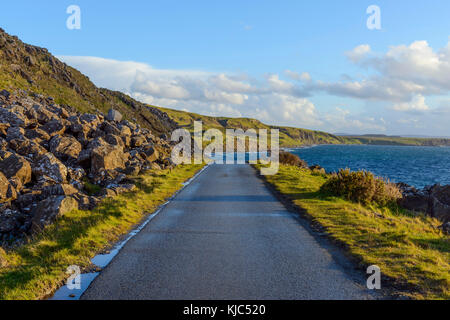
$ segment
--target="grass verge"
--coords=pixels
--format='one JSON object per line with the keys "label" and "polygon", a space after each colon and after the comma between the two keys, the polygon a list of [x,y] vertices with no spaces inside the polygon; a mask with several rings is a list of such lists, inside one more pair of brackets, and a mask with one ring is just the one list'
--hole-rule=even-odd
{"label": "grass verge", "polygon": [[423,216],[415,216],[395,206],[386,207],[370,205],[365,206],[348,201],[341,198],[328,196],[320,192],[320,187],[329,179],[326,175],[313,173],[309,170],[290,166],[281,165],[278,174],[265,177],[266,181],[272,185],[278,192],[292,202],[297,208],[301,208],[308,218],[327,232],[332,240],[341,245],[359,264],[362,268],[372,265],[378,265],[381,269],[383,276],[383,283],[396,293],[408,296],[415,299],[450,299],[450,237],[445,235],[437,228],[441,223],[434,219]]}
{"label": "grass verge", "polygon": [[78,265],[81,269],[90,267],[90,260],[96,255],[126,234],[137,224],[150,213],[155,211],[163,202],[181,188],[183,183],[194,175],[203,165],[193,165],[189,166],[179,166],[172,170],[149,173],[135,178],[137,190],[120,196],[102,201],[98,207],[91,211],[73,211],[63,216],[28,243],[14,250],[7,252],[0,250],[0,300],[25,300],[42,299],[55,291],[63,282],[66,278],[66,268],[71,265]]}

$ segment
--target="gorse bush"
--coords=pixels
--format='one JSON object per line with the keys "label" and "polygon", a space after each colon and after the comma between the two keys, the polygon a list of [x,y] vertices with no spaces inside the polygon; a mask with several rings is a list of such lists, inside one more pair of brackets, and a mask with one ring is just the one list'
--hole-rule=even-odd
{"label": "gorse bush", "polygon": [[282,164],[294,166],[302,167],[307,167],[307,163],[303,160],[298,157],[298,156],[288,152],[280,152],[279,157],[279,162]]}
{"label": "gorse bush", "polygon": [[375,203],[381,205],[385,205],[398,202],[396,201],[403,196],[397,186],[381,178],[375,177],[371,172],[365,171],[360,171],[352,172],[348,169],[342,169],[337,173],[333,174],[321,188],[322,192],[333,195],[343,197],[348,200],[364,204]]}

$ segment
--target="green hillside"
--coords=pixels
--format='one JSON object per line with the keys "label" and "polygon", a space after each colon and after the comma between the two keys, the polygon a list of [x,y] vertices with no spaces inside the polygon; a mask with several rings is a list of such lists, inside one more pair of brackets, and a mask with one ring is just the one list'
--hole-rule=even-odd
{"label": "green hillside", "polygon": [[450,139],[438,138],[423,138],[401,137],[394,136],[374,135],[366,135],[364,136],[345,136],[346,138],[359,141],[360,143],[370,145],[386,145],[409,146],[450,146]]}
{"label": "green hillside", "polygon": [[168,114],[170,118],[174,120],[179,126],[185,128],[190,131],[193,131],[194,121],[202,121],[203,125],[203,130],[214,128],[224,131],[226,129],[243,129],[244,131],[248,129],[280,129],[280,147],[293,147],[305,145],[322,144],[348,144],[359,143],[358,141],[346,138],[347,137],[339,137],[325,132],[296,128],[275,126],[267,125],[255,119],[245,118],[212,117],[181,111],[164,108],[158,108]]}

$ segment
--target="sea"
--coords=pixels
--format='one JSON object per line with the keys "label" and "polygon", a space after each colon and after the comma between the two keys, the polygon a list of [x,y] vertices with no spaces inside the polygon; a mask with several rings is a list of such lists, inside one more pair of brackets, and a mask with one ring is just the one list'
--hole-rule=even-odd
{"label": "sea", "polygon": [[450,147],[427,147],[405,146],[386,146],[364,145],[319,145],[317,146],[288,149],[287,151],[297,155],[304,160],[310,165],[320,165],[328,172],[335,172],[342,168],[348,168],[352,170],[367,170],[372,172],[377,176],[389,179],[392,182],[403,182],[418,188],[436,184],[446,185],[450,185]]}

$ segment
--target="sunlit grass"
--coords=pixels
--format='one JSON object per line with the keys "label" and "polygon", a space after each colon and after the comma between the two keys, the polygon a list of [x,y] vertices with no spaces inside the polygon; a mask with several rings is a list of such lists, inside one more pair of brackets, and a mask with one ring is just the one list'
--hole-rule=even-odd
{"label": "sunlit grass", "polygon": [[146,216],[151,213],[177,190],[182,187],[182,183],[193,176],[203,166],[199,165],[179,166],[172,170],[149,173],[136,178],[137,190],[114,198],[104,200],[98,207],[91,211],[73,211],[65,215],[39,235],[20,248],[7,252],[0,250],[0,278],[0,299],[40,299],[54,292],[67,277],[65,271],[69,265],[77,265],[83,268],[90,266],[90,260],[96,255],[129,231]]}

